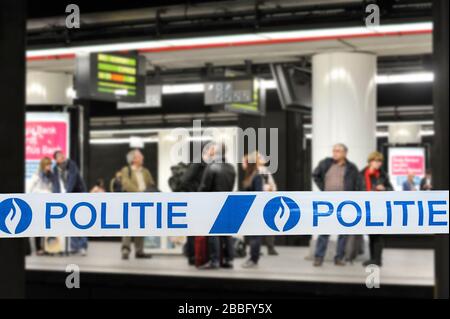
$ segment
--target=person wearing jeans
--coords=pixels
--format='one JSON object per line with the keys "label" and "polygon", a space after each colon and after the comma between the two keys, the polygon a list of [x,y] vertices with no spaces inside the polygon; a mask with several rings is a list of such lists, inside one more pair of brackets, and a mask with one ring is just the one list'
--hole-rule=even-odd
{"label": "person wearing jeans", "polygon": [[[77,165],[73,160],[66,158],[66,155],[62,151],[58,150],[54,154],[55,165],[53,169],[53,193],[83,193],[87,192],[87,189]],[[86,256],[88,247],[88,237],[71,237],[70,242],[69,253],[74,254],[81,254],[82,256]]]}
{"label": "person wearing jeans", "polygon": [[[361,190],[361,182],[359,172],[355,164],[351,163],[347,158],[348,150],[344,144],[339,143],[333,146],[332,154],[332,158],[327,158],[321,161],[313,172],[313,178],[318,188],[322,191],[357,191]],[[314,266],[318,267],[322,265],[324,260],[329,240],[329,235],[320,235],[318,238],[315,251],[314,262]],[[341,235],[338,238],[336,253],[334,261],[336,265],[341,266],[345,265],[345,249],[348,237],[349,236]]]}
{"label": "person wearing jeans", "polygon": [[[317,244],[315,254],[315,258],[321,260],[322,262],[325,256],[329,240],[329,235],[320,235],[317,240]],[[343,261],[345,256],[345,249],[347,241],[347,236],[345,235],[341,235],[339,236],[338,236],[336,253],[335,260],[338,264],[340,262],[338,261]]]}
{"label": "person wearing jeans", "polygon": [[[245,173],[244,179],[242,185],[243,191],[251,192],[260,191],[264,191],[264,178],[261,172],[260,168],[261,164],[257,151],[247,156],[247,162],[244,169]],[[261,250],[262,236],[247,236],[248,241],[250,246],[250,257],[241,267],[248,268],[252,268],[257,267],[259,259],[261,254]]]}
{"label": "person wearing jeans", "polygon": [[[208,238],[208,247],[209,255],[212,266],[211,268],[216,268],[221,266],[223,268],[232,268],[233,258],[234,260],[234,254],[233,237],[229,236],[212,236]],[[223,263],[220,262],[221,258],[221,253],[222,251]]]}

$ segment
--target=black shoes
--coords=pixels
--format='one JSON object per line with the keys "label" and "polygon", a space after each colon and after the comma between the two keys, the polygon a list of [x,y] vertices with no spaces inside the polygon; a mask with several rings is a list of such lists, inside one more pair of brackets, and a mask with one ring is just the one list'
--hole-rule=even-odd
{"label": "black shoes", "polygon": [[313,266],[315,267],[319,267],[322,266],[323,262],[323,258],[319,257],[316,257],[314,260]]}
{"label": "black shoes", "polygon": [[[135,256],[136,259],[148,259],[152,258],[152,256],[151,254],[143,253],[136,253]],[[127,250],[123,250],[122,253],[122,260],[129,260],[129,256],[130,252]]]}
{"label": "black shoes", "polygon": [[[313,266],[315,267],[319,267],[323,265],[324,258],[320,257],[316,257],[314,260]],[[335,259],[334,262],[335,265],[338,266],[345,266],[346,264],[345,260],[339,259]]]}
{"label": "black shoes", "polygon": [[122,260],[127,260],[129,259],[129,255],[130,251],[126,249],[123,249],[122,252]]}
{"label": "black shoes", "polygon": [[220,267],[226,269],[233,269],[234,267],[232,263],[230,262],[225,262],[221,264]]}
{"label": "black shoes", "polygon": [[195,258],[188,258],[188,265],[191,266],[195,266]]}
{"label": "black shoes", "polygon": [[136,259],[148,259],[152,258],[152,255],[147,253],[136,253],[135,256]]}
{"label": "black shoes", "polygon": [[341,259],[335,259],[334,262],[335,265],[338,266],[345,266],[346,264],[345,260]]}

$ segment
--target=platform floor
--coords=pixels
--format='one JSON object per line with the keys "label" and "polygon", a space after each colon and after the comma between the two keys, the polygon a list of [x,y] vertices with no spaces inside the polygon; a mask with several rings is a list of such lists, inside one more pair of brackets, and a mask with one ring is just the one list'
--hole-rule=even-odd
{"label": "platform floor", "polygon": [[[82,272],[122,274],[205,277],[244,279],[251,280],[255,279],[293,281],[339,283],[365,284],[367,274],[359,261],[342,267],[337,267],[328,261],[318,268],[312,266],[312,262],[306,258],[308,254],[308,247],[278,247],[279,256],[266,256],[266,249],[262,249],[265,255],[261,258],[259,267],[255,269],[244,269],[240,266],[245,260],[241,258],[236,259],[234,269],[200,270],[188,265],[186,259],[182,256],[157,255],[148,260],[136,260],[132,258],[127,261],[121,260],[120,243],[91,242],[89,248],[88,255],[84,257],[78,256],[61,257],[43,256],[28,256],[26,262],[26,269],[31,270],[43,270],[64,272],[68,264],[77,264]],[[381,270],[381,285],[434,286],[433,266],[434,262],[433,250],[423,249],[386,249],[384,253],[384,264]]]}

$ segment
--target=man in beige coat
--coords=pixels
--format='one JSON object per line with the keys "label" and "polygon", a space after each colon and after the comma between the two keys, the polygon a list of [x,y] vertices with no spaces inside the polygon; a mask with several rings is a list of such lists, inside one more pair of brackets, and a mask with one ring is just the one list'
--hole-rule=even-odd
{"label": "man in beige coat", "polygon": [[[128,166],[123,167],[121,171],[122,181],[122,190],[125,192],[144,192],[155,187],[155,182],[149,170],[143,166],[144,162],[144,157],[140,150],[134,149],[127,154],[127,158]],[[144,237],[123,237],[122,242],[122,259],[128,260],[131,249],[131,242],[134,241],[135,251],[135,258],[151,258],[151,254],[144,254]]]}

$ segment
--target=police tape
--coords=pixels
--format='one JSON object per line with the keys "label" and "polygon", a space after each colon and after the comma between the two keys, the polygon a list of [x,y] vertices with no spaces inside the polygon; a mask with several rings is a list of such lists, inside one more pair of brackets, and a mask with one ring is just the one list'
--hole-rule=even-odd
{"label": "police tape", "polygon": [[434,234],[449,232],[448,219],[449,191],[429,191],[425,192],[229,192],[207,193],[90,193],[54,194],[0,194],[0,237],[100,236],[167,236],[230,235],[302,235],[325,234]]}

